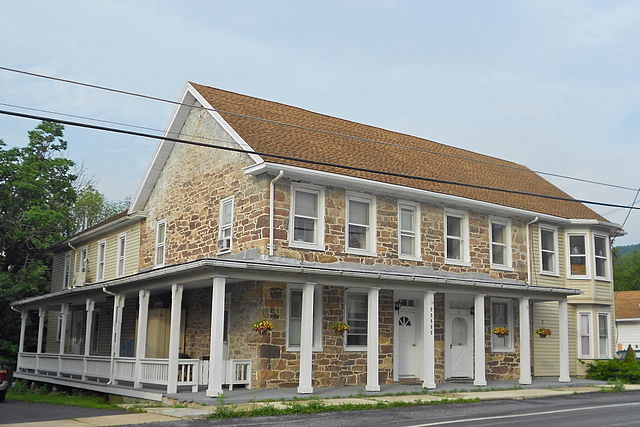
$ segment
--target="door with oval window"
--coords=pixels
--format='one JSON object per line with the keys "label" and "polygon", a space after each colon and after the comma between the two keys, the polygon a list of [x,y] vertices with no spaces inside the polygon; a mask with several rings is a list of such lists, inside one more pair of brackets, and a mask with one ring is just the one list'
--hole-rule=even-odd
{"label": "door with oval window", "polygon": [[398,376],[407,378],[416,376],[415,368],[416,336],[416,313],[415,308],[402,307],[397,317],[398,339]]}

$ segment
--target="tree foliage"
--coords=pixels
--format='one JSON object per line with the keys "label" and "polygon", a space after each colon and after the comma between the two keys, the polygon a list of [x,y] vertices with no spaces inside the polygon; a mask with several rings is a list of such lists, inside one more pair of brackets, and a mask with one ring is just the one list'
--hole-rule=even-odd
{"label": "tree foliage", "polygon": [[72,231],[71,212],[77,196],[73,184],[76,178],[73,172],[74,162],[64,157],[67,144],[63,137],[63,125],[44,122],[28,133],[29,141],[26,146],[10,148],[0,139],[0,325],[0,359],[11,360],[16,356],[20,320],[18,315],[10,310],[10,303],[20,299],[43,294],[48,290],[50,281],[51,246],[60,241]]}
{"label": "tree foliage", "polygon": [[640,290],[640,251],[638,248],[625,253],[619,253],[616,247],[614,258],[614,285],[616,291],[636,290]]}
{"label": "tree foliage", "polygon": [[110,201],[98,190],[95,187],[93,183],[88,183],[78,190],[78,196],[73,211],[73,229],[76,234],[85,229],[95,225],[116,214],[128,208],[130,203],[128,198],[121,200]]}

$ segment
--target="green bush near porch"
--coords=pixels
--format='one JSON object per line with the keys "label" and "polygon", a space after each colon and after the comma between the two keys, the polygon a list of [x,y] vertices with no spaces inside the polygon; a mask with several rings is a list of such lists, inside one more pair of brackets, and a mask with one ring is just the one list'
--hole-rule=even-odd
{"label": "green bush near porch", "polygon": [[596,380],[615,381],[622,381],[626,383],[636,384],[640,383],[640,362],[639,362],[633,358],[627,358],[624,360],[615,359],[607,360],[599,360],[591,362],[581,362],[587,366],[587,374],[588,378]]}

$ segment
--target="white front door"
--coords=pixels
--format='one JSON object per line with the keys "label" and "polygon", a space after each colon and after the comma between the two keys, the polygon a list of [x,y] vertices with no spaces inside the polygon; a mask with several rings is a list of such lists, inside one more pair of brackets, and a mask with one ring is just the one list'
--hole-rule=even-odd
{"label": "white front door", "polygon": [[415,351],[417,347],[416,342],[416,313],[415,309],[409,308],[401,308],[397,317],[398,339],[398,377],[416,377],[415,366]]}
{"label": "white front door", "polygon": [[473,378],[473,359],[472,336],[472,317],[467,315],[451,315],[447,323],[450,329],[449,344],[449,378]]}

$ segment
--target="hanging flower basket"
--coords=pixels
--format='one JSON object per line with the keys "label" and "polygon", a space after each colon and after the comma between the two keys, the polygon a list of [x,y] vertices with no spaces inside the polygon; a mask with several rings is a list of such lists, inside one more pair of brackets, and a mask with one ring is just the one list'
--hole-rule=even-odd
{"label": "hanging flower basket", "polygon": [[273,329],[273,326],[271,322],[267,320],[262,320],[254,323],[253,326],[254,330],[263,335],[267,333]]}
{"label": "hanging flower basket", "polygon": [[341,321],[337,322],[334,322],[330,323],[329,327],[334,331],[339,333],[350,330],[350,326],[346,323]]}
{"label": "hanging flower basket", "polygon": [[540,328],[536,330],[535,333],[539,335],[540,338],[546,338],[546,337],[551,335],[552,334],[552,330],[548,328]]}
{"label": "hanging flower basket", "polygon": [[509,334],[509,329],[505,327],[497,327],[492,330],[492,334],[494,334],[498,336],[499,337],[503,337]]}

